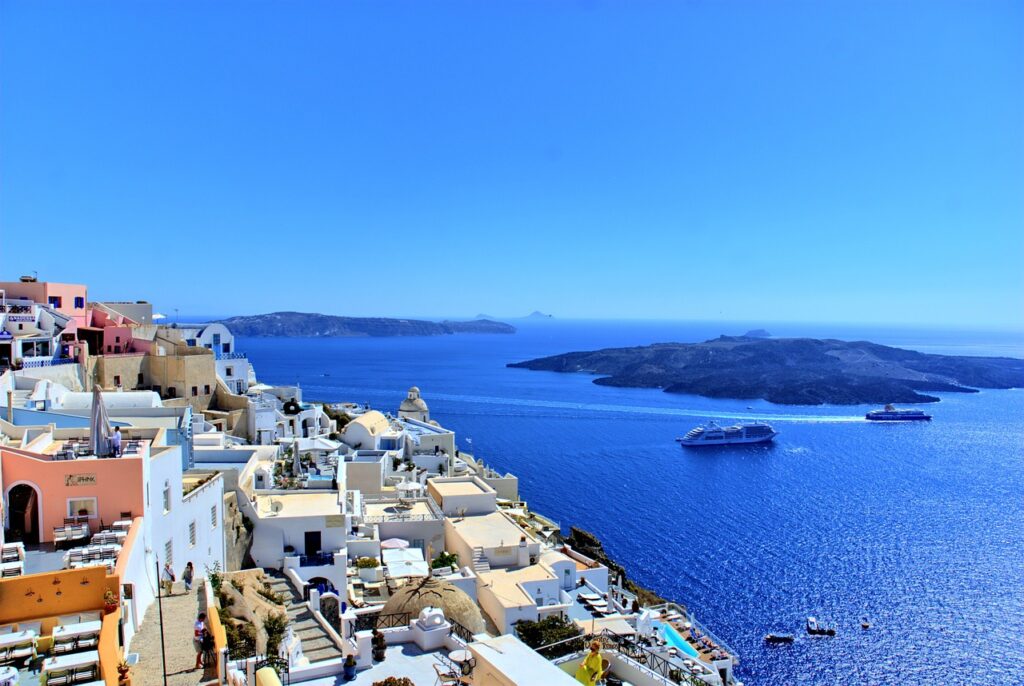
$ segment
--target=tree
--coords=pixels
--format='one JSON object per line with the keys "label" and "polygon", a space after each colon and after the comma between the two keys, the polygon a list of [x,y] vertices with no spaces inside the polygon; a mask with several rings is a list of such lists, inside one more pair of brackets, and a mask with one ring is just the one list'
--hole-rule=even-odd
{"label": "tree", "polygon": [[[557,615],[553,615],[539,621],[521,620],[515,623],[516,633],[521,640],[532,648],[536,649],[556,643],[560,644],[544,650],[540,653],[549,659],[581,650],[584,642],[582,638],[583,632],[578,626],[571,621]],[[578,637],[577,641],[567,640]]]}

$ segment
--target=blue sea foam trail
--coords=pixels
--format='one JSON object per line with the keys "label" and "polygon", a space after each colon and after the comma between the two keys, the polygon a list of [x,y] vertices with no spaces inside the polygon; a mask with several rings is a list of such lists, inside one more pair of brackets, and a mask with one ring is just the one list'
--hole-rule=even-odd
{"label": "blue sea foam trail", "polygon": [[[599,412],[608,412],[717,419],[726,418],[731,420],[815,423],[844,423],[865,421],[863,415],[835,415],[756,412],[737,412],[724,408],[720,410],[703,410],[680,408],[592,403],[577,403],[562,401],[439,393],[433,392],[431,398],[447,401],[520,407],[530,407]],[[306,386],[307,391],[336,394],[348,394],[352,396],[369,393],[386,395],[394,391],[385,389],[354,388],[350,389],[324,386]]]}

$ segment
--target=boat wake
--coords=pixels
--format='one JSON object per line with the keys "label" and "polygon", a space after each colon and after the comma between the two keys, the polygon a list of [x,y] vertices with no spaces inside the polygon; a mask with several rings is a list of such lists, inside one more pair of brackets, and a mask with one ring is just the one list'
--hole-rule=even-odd
{"label": "boat wake", "polygon": [[[551,400],[453,394],[431,392],[431,398],[444,401],[517,407],[529,407],[590,412],[607,412],[643,415],[691,417],[708,419],[727,418],[731,420],[814,423],[840,423],[865,422],[863,415],[840,415],[752,412],[735,412],[727,409],[715,410],[591,403],[578,403]],[[311,391],[329,392],[333,394],[348,392],[353,399],[366,394],[394,394],[393,389],[349,389],[327,386],[304,386],[307,393]]]}

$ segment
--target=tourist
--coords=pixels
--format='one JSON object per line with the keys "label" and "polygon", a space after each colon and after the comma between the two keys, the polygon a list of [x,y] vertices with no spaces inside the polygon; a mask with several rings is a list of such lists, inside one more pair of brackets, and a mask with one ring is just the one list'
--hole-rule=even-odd
{"label": "tourist", "polygon": [[637,599],[635,597],[632,602],[631,611],[632,613],[636,614],[640,612],[640,605]]}
{"label": "tourist", "polygon": [[186,592],[190,592],[192,588],[194,573],[193,563],[189,560],[183,572],[183,580]]}
{"label": "tourist", "polygon": [[121,457],[122,437],[120,431],[120,427],[116,427],[114,433],[111,438],[112,447],[113,453],[115,457]]}
{"label": "tourist", "polygon": [[203,639],[206,628],[206,613],[200,613],[197,618],[194,624],[194,629],[193,642],[196,655],[195,669],[201,669],[203,666],[203,658],[204,652]]}
{"label": "tourist", "polygon": [[203,661],[203,665],[208,668],[215,664],[215,642],[212,632],[208,629],[204,627],[202,634],[201,641],[201,645]]}
{"label": "tourist", "polygon": [[599,641],[595,640],[590,643],[590,651],[581,663],[575,674],[575,677],[577,681],[588,686],[594,686],[603,674],[603,667],[600,652],[601,645]]}
{"label": "tourist", "polygon": [[161,582],[164,588],[165,595],[170,596],[172,593],[173,584],[176,578],[169,562],[165,562],[161,575]]}

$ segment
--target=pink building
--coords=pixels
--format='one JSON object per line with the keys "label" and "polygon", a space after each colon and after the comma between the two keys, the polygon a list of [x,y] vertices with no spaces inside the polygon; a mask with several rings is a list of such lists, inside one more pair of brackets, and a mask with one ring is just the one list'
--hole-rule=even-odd
{"label": "pink building", "polygon": [[71,318],[79,325],[85,325],[87,321],[87,286],[79,284],[67,284],[51,282],[41,282],[32,277],[26,276],[15,282],[0,282],[0,288],[4,293],[7,300],[18,299],[26,299],[40,304],[44,304]]}

